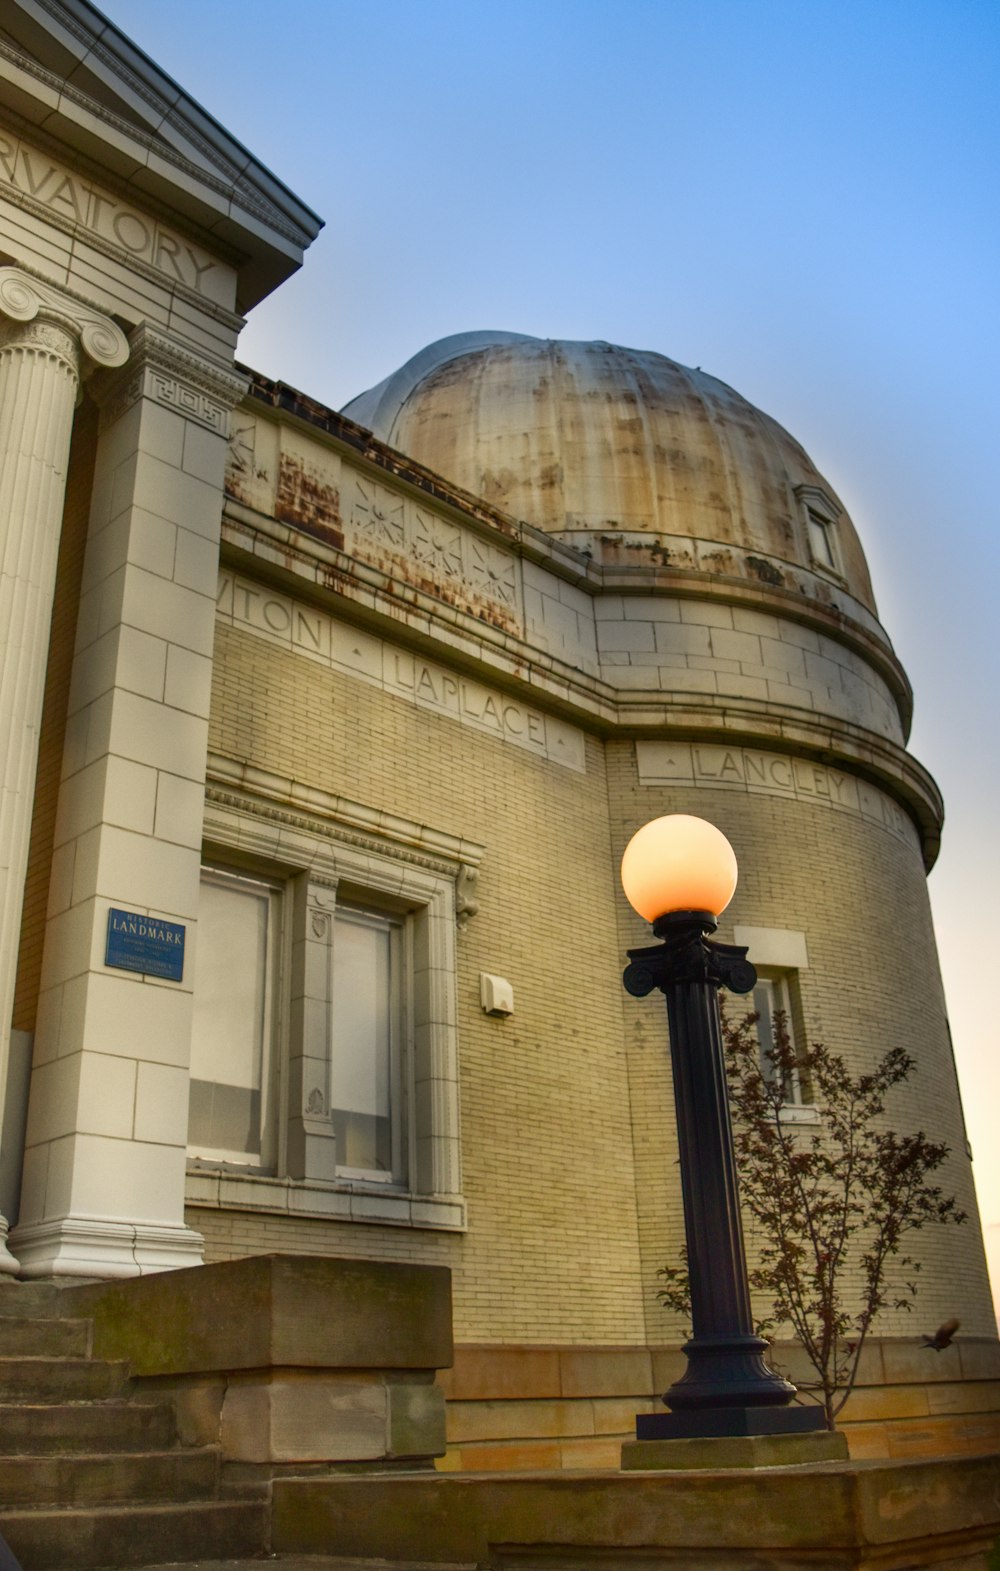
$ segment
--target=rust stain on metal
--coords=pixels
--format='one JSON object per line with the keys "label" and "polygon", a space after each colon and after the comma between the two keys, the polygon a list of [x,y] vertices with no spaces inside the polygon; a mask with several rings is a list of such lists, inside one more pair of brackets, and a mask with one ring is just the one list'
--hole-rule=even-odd
{"label": "rust stain on metal", "polygon": [[345,548],[340,509],[340,496],[338,488],[323,483],[308,469],[303,460],[292,454],[281,453],[275,503],[275,517],[338,549]]}

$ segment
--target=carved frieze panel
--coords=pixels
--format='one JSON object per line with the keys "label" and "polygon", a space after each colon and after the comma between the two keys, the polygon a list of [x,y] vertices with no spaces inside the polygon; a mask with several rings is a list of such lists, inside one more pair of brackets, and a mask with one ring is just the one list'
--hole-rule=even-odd
{"label": "carved frieze panel", "polygon": [[403,499],[377,484],[356,478],[350,520],[355,536],[375,551],[386,549],[392,552],[405,552],[407,533]]}
{"label": "carved frieze panel", "polygon": [[444,579],[461,578],[463,570],[461,530],[428,512],[415,507],[413,521],[412,544],[414,559]]}
{"label": "carved frieze panel", "polygon": [[515,633],[522,631],[518,567],[514,554],[485,540],[415,501],[359,474],[345,473],[346,516],[345,549],[364,561],[421,590],[441,598],[478,619]]}

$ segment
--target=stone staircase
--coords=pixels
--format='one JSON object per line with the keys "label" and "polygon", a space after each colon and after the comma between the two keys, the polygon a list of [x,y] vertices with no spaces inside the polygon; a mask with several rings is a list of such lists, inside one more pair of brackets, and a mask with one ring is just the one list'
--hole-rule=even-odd
{"label": "stone staircase", "polygon": [[178,1441],[174,1409],[169,1401],[135,1401],[128,1365],[91,1357],[91,1322],[66,1316],[61,1310],[62,1290],[53,1284],[0,1283],[0,1531],[26,1571],[114,1571],[160,1563],[261,1556],[267,1551],[269,1506],[265,1493],[251,1486],[226,1486],[217,1447],[183,1447]]}

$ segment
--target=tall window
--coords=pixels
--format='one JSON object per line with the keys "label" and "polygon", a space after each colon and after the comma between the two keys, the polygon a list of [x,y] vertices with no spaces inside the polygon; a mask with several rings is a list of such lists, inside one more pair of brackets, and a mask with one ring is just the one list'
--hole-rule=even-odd
{"label": "tall window", "polygon": [[262,1168],[274,1163],[274,1123],[271,1090],[273,1062],[275,962],[278,942],[280,895],[276,885],[240,874],[204,868],[202,876],[192,1037],[189,1127],[189,1148],[193,1156]]}
{"label": "tall window", "polygon": [[403,1145],[403,922],[371,911],[339,905],[334,922],[330,1102],[336,1146],[337,1170],[347,1176],[386,1179],[403,1176],[405,1168]]}
{"label": "tall window", "polygon": [[[790,982],[787,975],[760,976],[753,992],[753,1006],[757,1016],[756,1028],[760,1047],[762,1074],[769,1085],[775,1085],[779,1071],[771,1056],[777,1042],[778,1020],[780,1016],[788,1041],[794,1050],[796,1045]],[[796,1068],[783,1081],[783,1097],[785,1102],[792,1105],[801,1104],[804,1100],[801,1078]]]}

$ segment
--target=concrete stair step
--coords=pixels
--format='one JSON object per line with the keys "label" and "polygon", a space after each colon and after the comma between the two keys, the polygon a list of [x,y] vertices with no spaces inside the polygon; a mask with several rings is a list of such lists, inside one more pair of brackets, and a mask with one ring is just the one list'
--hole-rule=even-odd
{"label": "concrete stair step", "polygon": [[65,1507],[98,1506],[120,1501],[164,1502],[213,1497],[218,1477],[218,1451],[216,1447],[141,1452],[42,1456],[0,1456],[0,1499],[5,1507],[57,1505]]}
{"label": "concrete stair step", "polygon": [[130,1378],[129,1365],[123,1361],[106,1361],[82,1358],[14,1357],[0,1357],[0,1402],[19,1399],[40,1402],[50,1399],[54,1402],[92,1400],[118,1396],[128,1389]]}
{"label": "concrete stair step", "polygon": [[132,1404],[115,1400],[92,1404],[58,1403],[0,1405],[0,1443],[5,1453],[18,1455],[65,1454],[106,1451],[111,1447],[126,1452],[167,1449],[176,1443],[176,1422],[173,1407],[166,1402]]}
{"label": "concrete stair step", "polygon": [[11,1316],[26,1318],[58,1318],[62,1313],[62,1306],[65,1302],[64,1289],[51,1282],[21,1282],[5,1277],[0,1279],[0,1317]]}
{"label": "concrete stair step", "polygon": [[129,1567],[260,1557],[267,1553],[269,1525],[267,1503],[258,1499],[221,1502],[196,1501],[170,1505],[145,1504],[88,1509],[75,1507],[0,1511],[0,1531],[26,1571],[122,1571]]}
{"label": "concrete stair step", "polygon": [[4,1316],[0,1320],[0,1358],[24,1356],[58,1358],[87,1357],[90,1351],[91,1335],[91,1322],[83,1319],[40,1319]]}

